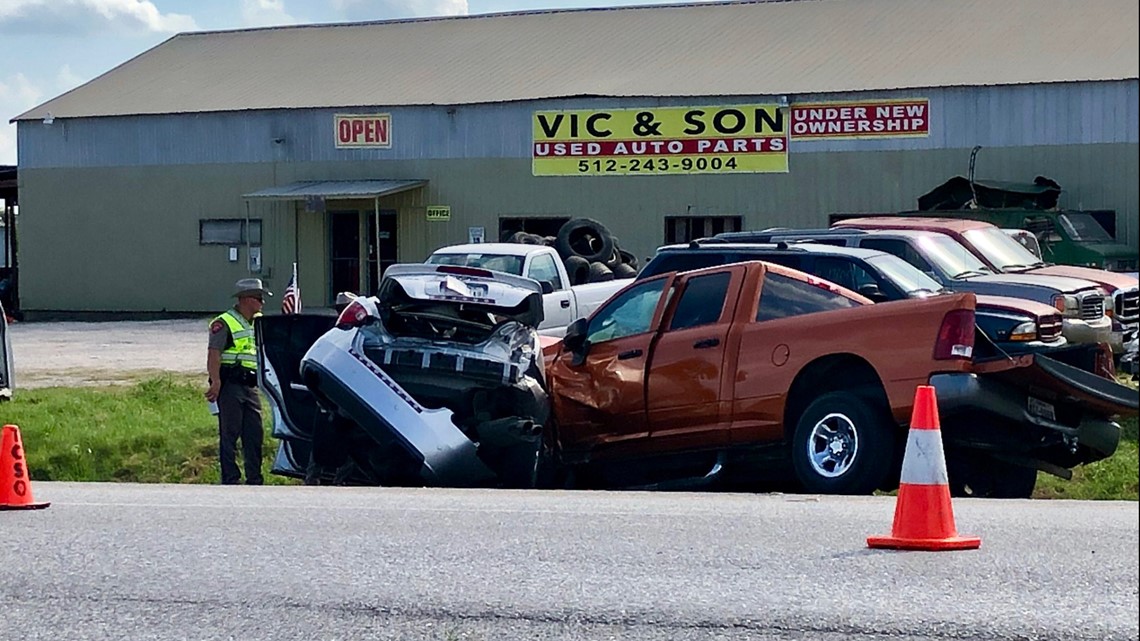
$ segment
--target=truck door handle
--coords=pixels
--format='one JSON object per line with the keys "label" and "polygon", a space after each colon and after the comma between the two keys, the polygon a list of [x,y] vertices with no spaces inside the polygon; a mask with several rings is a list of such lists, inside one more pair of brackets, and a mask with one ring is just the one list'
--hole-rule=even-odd
{"label": "truck door handle", "polygon": [[720,340],[717,338],[709,338],[702,340],[698,341],[693,344],[693,349],[699,349],[712,348],[717,346],[720,344]]}
{"label": "truck door handle", "polygon": [[644,353],[641,349],[633,349],[631,350],[625,351],[618,354],[618,360],[626,360],[639,357]]}
{"label": "truck door handle", "polygon": [[570,307],[570,301],[567,299],[563,299],[565,300],[560,301],[560,306],[564,309],[566,309]]}

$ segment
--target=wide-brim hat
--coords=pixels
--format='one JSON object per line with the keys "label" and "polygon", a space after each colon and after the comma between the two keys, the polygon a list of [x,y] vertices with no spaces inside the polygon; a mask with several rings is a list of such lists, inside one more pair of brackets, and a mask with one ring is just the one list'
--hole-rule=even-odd
{"label": "wide-brim hat", "polygon": [[274,296],[271,292],[265,288],[261,278],[243,278],[235,282],[233,297],[238,298],[249,296]]}

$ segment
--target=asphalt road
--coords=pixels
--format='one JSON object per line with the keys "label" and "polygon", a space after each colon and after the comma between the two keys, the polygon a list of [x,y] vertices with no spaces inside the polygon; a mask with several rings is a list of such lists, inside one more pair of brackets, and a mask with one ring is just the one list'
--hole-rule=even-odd
{"label": "asphalt road", "polygon": [[871,551],[864,546],[867,535],[889,532],[894,499],[767,495],[382,489],[378,488],[157,486],[40,483],[33,488],[37,499],[53,501],[49,510],[0,514],[0,639],[244,639],[573,639],[578,640],[701,639],[1136,639],[1138,634],[1138,504],[1061,501],[956,501],[958,530],[984,537],[981,550],[946,553]]}

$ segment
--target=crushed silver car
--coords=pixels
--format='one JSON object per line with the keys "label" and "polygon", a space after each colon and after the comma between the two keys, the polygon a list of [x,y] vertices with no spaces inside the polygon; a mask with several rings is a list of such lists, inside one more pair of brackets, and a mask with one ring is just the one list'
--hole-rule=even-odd
{"label": "crushed silver car", "polygon": [[274,433],[282,442],[274,472],[297,477],[312,473],[309,458],[318,459],[322,441],[333,441],[355,469],[338,474],[337,482],[398,485],[530,487],[533,483],[542,430],[550,415],[537,327],[543,319],[542,285],[530,279],[483,269],[447,265],[405,264],[388,268],[376,296],[354,298],[332,323],[332,316],[266,316],[258,320],[260,379],[273,411]]}

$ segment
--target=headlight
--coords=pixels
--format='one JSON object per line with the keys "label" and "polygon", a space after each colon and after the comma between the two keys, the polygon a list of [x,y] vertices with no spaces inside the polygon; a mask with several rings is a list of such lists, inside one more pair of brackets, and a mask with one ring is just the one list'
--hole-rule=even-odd
{"label": "headlight", "polygon": [[1027,321],[1018,325],[1010,332],[1009,341],[1031,341],[1036,339],[1038,335],[1037,323],[1033,321]]}
{"label": "headlight", "polygon": [[493,333],[491,342],[502,346],[507,358],[514,360],[524,360],[528,361],[534,358],[537,334],[533,329],[518,323],[504,323]]}
{"label": "headlight", "polygon": [[1077,297],[1070,295],[1058,294],[1053,296],[1053,306],[1065,316],[1078,316],[1080,311],[1079,304]]}

